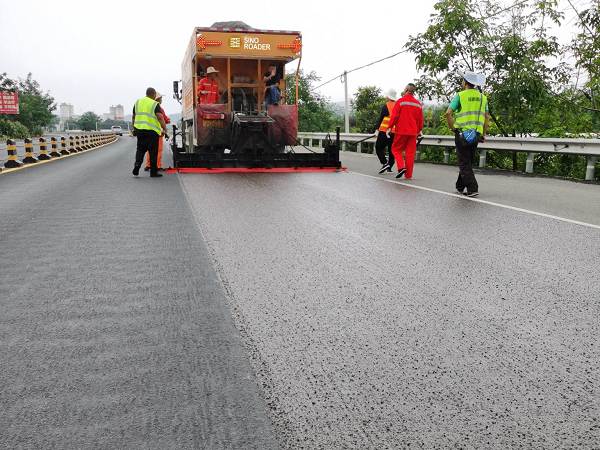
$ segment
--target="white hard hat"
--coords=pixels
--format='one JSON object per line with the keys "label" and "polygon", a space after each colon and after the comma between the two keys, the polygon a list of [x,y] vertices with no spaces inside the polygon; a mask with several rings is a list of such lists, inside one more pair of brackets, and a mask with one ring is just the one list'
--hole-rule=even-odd
{"label": "white hard hat", "polygon": [[162,94],[158,92],[156,92],[155,100],[156,99],[158,99],[162,97]]}
{"label": "white hard hat", "polygon": [[485,75],[476,73],[474,72],[468,71],[463,74],[463,78],[469,83],[475,86],[483,86],[485,83],[486,79]]}
{"label": "white hard hat", "polygon": [[392,89],[390,89],[385,93],[386,97],[392,100],[396,100],[397,96],[397,94],[396,90]]}
{"label": "white hard hat", "polygon": [[220,72],[213,67],[214,66],[209,66],[206,70],[206,74],[214,73],[218,73]]}

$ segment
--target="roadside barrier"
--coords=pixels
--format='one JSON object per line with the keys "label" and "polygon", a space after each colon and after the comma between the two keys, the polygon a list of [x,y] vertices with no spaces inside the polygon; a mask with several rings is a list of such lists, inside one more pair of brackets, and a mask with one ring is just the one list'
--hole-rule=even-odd
{"label": "roadside barrier", "polygon": [[24,163],[18,159],[17,154],[17,148],[15,140],[7,139],[7,150],[8,156],[7,160],[4,165],[5,168],[12,168],[21,167]]}
{"label": "roadside barrier", "polygon": [[25,151],[25,155],[23,159],[23,163],[27,164],[31,164],[39,162],[38,161],[33,152],[33,144],[31,139],[27,137],[24,141]]}
{"label": "roadside barrier", "polygon": [[69,148],[68,150],[70,154],[77,153],[76,149],[75,148],[75,140],[74,136],[69,136]]}
{"label": "roadside barrier", "polygon": [[43,137],[40,137],[38,141],[39,143],[39,151],[38,160],[42,161],[44,160],[48,160],[52,159],[47,150],[46,141]]}
{"label": "roadside barrier", "polygon": [[[64,156],[93,149],[97,147],[115,142],[119,138],[113,133],[89,133],[87,134],[66,136],[53,136],[36,138],[35,144],[33,138],[26,138],[18,146],[16,141],[12,139],[6,140],[6,146],[7,158],[3,164],[0,158],[0,172],[3,168],[10,169],[19,168],[25,165],[31,165],[43,161],[47,161]],[[18,148],[24,146],[25,153],[19,161]],[[39,146],[39,155],[34,150],[35,146]],[[60,151],[58,147],[58,139],[60,139]]]}
{"label": "roadside barrier", "polygon": [[55,137],[51,137],[50,139],[51,143],[51,149],[50,156],[53,158],[61,157],[62,155],[58,152],[57,147],[57,140]]}
{"label": "roadside barrier", "polygon": [[67,148],[66,138],[65,137],[61,137],[61,149],[60,154],[63,155],[68,155],[70,154]]}
{"label": "roadside barrier", "polygon": [[81,146],[80,140],[80,136],[78,135],[77,135],[75,137],[75,150],[76,152],[80,152],[83,150]]}
{"label": "roadside barrier", "polygon": [[[577,155],[586,158],[586,168],[584,180],[594,182],[596,166],[600,158],[600,139],[582,138],[564,138],[496,137],[486,137],[485,142],[478,144],[479,156],[479,167],[483,169],[486,165],[487,151],[494,151],[525,152],[527,156],[525,173],[533,173],[535,156],[541,154]],[[420,161],[420,146],[432,146],[444,148],[444,163],[448,164],[450,160],[450,153],[455,145],[455,137],[451,135],[425,135],[417,148],[415,161]],[[347,150],[348,144],[354,145],[358,154],[363,152],[362,143],[374,144],[377,138],[371,134],[349,133],[340,133],[340,139],[343,151]],[[309,148],[313,147],[314,141],[318,142],[318,148],[322,148],[330,132],[299,132],[297,136],[300,144],[307,143]]]}

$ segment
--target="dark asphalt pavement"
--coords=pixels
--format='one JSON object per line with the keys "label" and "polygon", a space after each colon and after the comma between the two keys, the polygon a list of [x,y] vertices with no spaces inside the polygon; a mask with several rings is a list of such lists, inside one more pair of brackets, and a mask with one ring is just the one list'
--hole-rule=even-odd
{"label": "dark asphalt pavement", "polygon": [[589,228],[372,179],[351,173],[339,174],[182,175],[183,183],[229,296],[236,322],[251,349],[252,361],[265,389],[280,442],[284,448],[371,449],[424,448],[596,448],[600,442],[600,350],[599,346],[600,230]]}
{"label": "dark asphalt pavement", "polygon": [[137,179],[130,174],[133,157],[132,138],[123,138],[117,143],[91,153],[0,176],[0,332],[0,448],[245,448],[266,449],[277,447],[263,397],[224,298],[224,293],[175,175],[154,181],[145,174]]}
{"label": "dark asphalt pavement", "polygon": [[600,230],[347,173],[169,175],[159,180],[130,177],[134,141],[125,137],[116,145],[68,160],[0,176],[0,224],[6,232],[0,241],[0,364],[5,369],[0,374],[0,447],[200,448],[346,448],[367,449],[426,448],[597,448],[600,441],[600,302]]}
{"label": "dark asphalt pavement", "polygon": [[[515,207],[522,208],[574,220],[600,225],[600,184],[592,184],[562,180],[555,178],[528,175],[506,171],[483,170],[475,169],[480,189],[480,199]],[[425,187],[453,193],[458,171],[457,166],[416,162],[413,180],[400,180],[412,185]],[[341,157],[344,165],[352,171],[395,181],[395,173],[378,174],[381,165],[375,155],[350,152],[342,152]]]}

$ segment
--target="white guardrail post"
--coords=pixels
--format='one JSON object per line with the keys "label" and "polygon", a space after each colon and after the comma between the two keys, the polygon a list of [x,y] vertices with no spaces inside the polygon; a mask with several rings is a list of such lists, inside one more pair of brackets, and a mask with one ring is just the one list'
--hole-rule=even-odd
{"label": "white guardrail post", "polygon": [[535,153],[531,152],[528,152],[526,163],[526,167],[525,172],[530,174],[533,173],[533,170]]}
{"label": "white guardrail post", "polygon": [[[590,181],[595,180],[595,168],[600,156],[600,139],[574,138],[537,138],[487,137],[485,142],[479,144],[478,148],[480,152],[479,167],[484,169],[486,165],[487,150],[498,150],[527,153],[525,173],[533,173],[535,155],[539,153],[579,155],[587,158],[585,180]],[[444,162],[449,163],[450,149],[454,147],[454,135],[425,135],[421,142],[421,146],[433,146],[444,147]],[[340,133],[342,151],[347,150],[347,143],[357,143],[357,152],[362,152],[362,142],[375,143],[375,136],[359,133]],[[312,139],[318,140],[320,148],[327,135],[334,136],[336,132],[317,132],[313,133],[299,132],[298,137],[299,143],[308,140],[312,145]],[[418,149],[416,161],[420,159],[420,153]]]}
{"label": "white guardrail post", "polygon": [[598,160],[598,156],[588,156],[587,158],[587,162],[585,180],[587,181],[591,181],[595,179],[595,166]]}
{"label": "white guardrail post", "polygon": [[487,150],[483,149],[480,149],[479,166],[479,168],[485,168],[486,166]]}

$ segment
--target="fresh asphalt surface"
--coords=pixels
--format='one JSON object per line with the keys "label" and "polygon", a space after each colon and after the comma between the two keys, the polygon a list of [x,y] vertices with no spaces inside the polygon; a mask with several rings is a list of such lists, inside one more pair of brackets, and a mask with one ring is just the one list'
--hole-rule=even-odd
{"label": "fresh asphalt surface", "polygon": [[[599,303],[600,230],[348,173],[169,175],[157,180],[130,176],[134,140],[126,137],[111,146],[62,161],[0,176],[0,225],[3,231],[0,250],[0,447],[85,448],[426,448],[598,448],[600,441],[600,396]],[[528,208],[511,194],[525,178],[494,175],[505,188],[505,196],[480,180],[481,191],[502,203]],[[560,215],[558,209],[540,211],[590,223],[600,222],[586,205]],[[378,164],[361,156],[343,154],[348,167],[372,173]],[[428,176],[447,187],[448,181],[418,165],[413,183],[424,183]],[[536,183],[561,183],[569,193],[573,183],[535,178]]]}
{"label": "fresh asphalt surface", "polygon": [[[481,199],[502,204],[594,224],[600,226],[600,185],[577,182],[573,182],[552,178],[526,175],[521,173],[499,172],[475,169],[480,189]],[[448,192],[454,192],[454,185],[458,172],[457,167],[440,164],[416,163],[412,181],[400,180],[412,185],[422,186]],[[381,165],[375,155],[363,153],[342,152],[344,164],[353,171],[395,181],[395,173],[377,174]]]}
{"label": "fresh asphalt surface", "polygon": [[277,447],[265,403],[225,301],[224,292],[176,176],[153,180],[146,176],[135,179],[131,174],[133,151],[131,138],[121,138],[118,143],[81,155],[0,176],[0,225],[3,231],[0,246],[0,448],[241,448],[264,449]]}

